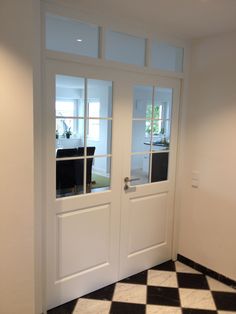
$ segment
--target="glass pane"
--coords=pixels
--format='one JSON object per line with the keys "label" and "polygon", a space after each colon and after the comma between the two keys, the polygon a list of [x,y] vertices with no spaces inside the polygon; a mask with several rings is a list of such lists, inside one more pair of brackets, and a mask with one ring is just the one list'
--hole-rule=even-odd
{"label": "glass pane", "polygon": [[150,86],[136,86],[134,87],[133,106],[133,118],[138,118],[151,119],[152,117],[152,98],[153,88]]}
{"label": "glass pane", "polygon": [[106,42],[105,53],[107,59],[135,65],[144,66],[145,64],[145,40],[146,39],[122,33],[111,31],[106,31]]}
{"label": "glass pane", "polygon": [[89,170],[90,169],[92,165],[91,183],[88,190],[87,189],[87,193],[92,192],[99,192],[110,189],[111,173],[111,158],[109,157],[103,157],[99,158],[94,158],[92,163],[90,159],[87,159],[87,169],[89,166]]}
{"label": "glass pane", "polygon": [[150,154],[143,154],[139,155],[132,155],[131,160],[131,173],[130,177],[133,178],[139,178],[139,180],[137,181],[131,182],[130,185],[137,185],[144,184],[149,182],[149,166]]}
{"label": "glass pane", "polygon": [[82,119],[75,119],[59,118],[57,119],[56,120],[56,148],[77,148],[81,146],[84,146],[84,120]]}
{"label": "glass pane", "polygon": [[57,117],[64,116],[69,117],[67,116],[74,117],[78,116],[83,117],[84,115],[84,90],[85,82],[84,78],[68,76],[60,75],[56,75],[56,100],[55,109]]}
{"label": "glass pane", "polygon": [[111,152],[112,130],[112,121],[110,120],[96,119],[87,119],[87,146],[94,146],[95,148],[95,155],[103,155],[110,154]]}
{"label": "glass pane", "polygon": [[164,70],[178,72],[183,72],[183,65],[184,49],[180,47],[176,47],[163,42],[156,41],[152,41],[152,50],[151,61],[152,67]]}
{"label": "glass pane", "polygon": [[157,119],[171,119],[172,100],[173,96],[173,90],[172,88],[168,88],[156,87],[154,93],[154,118]]}
{"label": "glass pane", "polygon": [[152,151],[159,151],[168,150],[169,148],[169,143],[164,144],[162,143],[157,142],[153,142],[152,147]]}
{"label": "glass pane", "polygon": [[87,84],[87,104],[88,102],[87,115],[88,117],[107,118],[111,118],[112,116],[112,83],[111,81],[107,81],[97,80],[88,79]]}
{"label": "glass pane", "polygon": [[156,153],[152,154],[152,165],[151,178],[151,182],[157,182],[167,180],[168,176],[168,161],[169,153]]}
{"label": "glass pane", "polygon": [[[170,139],[170,120],[154,120],[153,123],[153,131],[154,129],[152,140],[152,150],[158,150],[169,149]],[[155,131],[158,130],[158,132]]]}
{"label": "glass pane", "polygon": [[160,120],[153,120],[152,123],[152,132],[153,140],[155,140],[155,139],[162,131],[162,122],[164,121]]}
{"label": "glass pane", "polygon": [[[82,159],[80,160],[72,160],[60,161],[56,161],[56,197],[63,197],[75,195],[79,194],[83,194],[83,170],[84,160]],[[71,157],[76,155],[77,151],[76,149],[62,149],[57,151],[57,158],[67,157]]]}
{"label": "glass pane", "polygon": [[58,51],[92,57],[98,57],[98,46],[99,30],[98,26],[85,23],[72,19],[64,17],[52,15],[53,14],[46,14],[46,48],[50,50]]}
{"label": "glass pane", "polygon": [[151,120],[133,120],[132,131],[132,152],[141,152],[150,151],[150,145],[151,125]]}

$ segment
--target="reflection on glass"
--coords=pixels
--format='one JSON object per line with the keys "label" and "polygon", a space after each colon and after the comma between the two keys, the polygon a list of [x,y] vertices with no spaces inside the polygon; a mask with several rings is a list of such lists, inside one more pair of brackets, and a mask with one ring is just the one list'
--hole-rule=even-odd
{"label": "reflection on glass", "polygon": [[133,118],[141,118],[145,119],[152,118],[152,87],[150,86],[136,86],[134,87],[133,106]]}
{"label": "reflection on glass", "polygon": [[130,177],[133,178],[139,178],[139,180],[137,181],[131,182],[130,185],[137,185],[144,184],[149,182],[149,170],[150,154],[143,154],[139,155],[132,155],[131,160],[131,172]]}
{"label": "reflection on glass", "polygon": [[60,75],[56,75],[56,100],[55,109],[57,117],[79,117],[77,116],[84,117],[84,92],[85,80],[84,78],[69,76]]}
{"label": "reflection on glass", "polygon": [[46,26],[45,24],[46,32],[46,48],[51,50],[58,51],[75,54],[83,55],[91,57],[98,57],[98,49],[99,27],[95,25],[88,24],[74,19],[54,15],[47,13],[46,16]]}
{"label": "reflection on glass", "polygon": [[90,159],[87,159],[87,169],[89,166],[89,169],[92,168],[92,172],[90,172],[91,182],[91,183],[88,190],[87,188],[87,193],[92,192],[99,192],[103,190],[108,190],[110,189],[111,171],[111,158],[109,157],[97,157],[99,158],[94,158],[92,164]]}
{"label": "reflection on glass", "polygon": [[132,152],[141,152],[150,151],[151,148],[150,145],[151,123],[151,121],[149,120],[133,120],[132,131]]}
{"label": "reflection on glass", "polygon": [[[65,160],[61,161],[57,160],[56,163],[56,196],[57,198],[61,197],[70,196],[78,194],[83,194],[83,167],[84,163],[83,159],[79,160]],[[57,151],[57,158],[69,157],[76,156],[77,152],[77,149],[62,149]]]}
{"label": "reflection on glass", "polygon": [[176,47],[164,42],[154,40],[152,43],[151,59],[151,63],[152,67],[169,71],[179,72],[183,72],[183,66],[184,48],[180,47]]}
{"label": "reflection on glass", "polygon": [[111,118],[112,116],[112,82],[110,81],[88,79],[87,82],[87,101],[88,105],[87,110],[87,115],[88,117],[105,118]]}
{"label": "reflection on glass", "polygon": [[101,155],[110,154],[111,152],[112,127],[112,121],[110,120],[96,119],[87,119],[87,146],[96,146],[95,155]]}
{"label": "reflection on glass", "polygon": [[59,118],[57,119],[56,120],[56,136],[55,134],[56,140],[56,149],[61,148],[77,148],[81,146],[84,146],[84,120],[82,119],[75,119]]}
{"label": "reflection on glass", "polygon": [[172,97],[173,91],[171,88],[167,88],[157,87],[154,92],[154,118],[157,119],[170,119],[171,117]]}
{"label": "reflection on glass", "polygon": [[168,176],[168,161],[169,153],[165,152],[166,153],[156,153],[152,154],[152,165],[151,178],[151,182],[156,182],[163,181],[167,180]]}

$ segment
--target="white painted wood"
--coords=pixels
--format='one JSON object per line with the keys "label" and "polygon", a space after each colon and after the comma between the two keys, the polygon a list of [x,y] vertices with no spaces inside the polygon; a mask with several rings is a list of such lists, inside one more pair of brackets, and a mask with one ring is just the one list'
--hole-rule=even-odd
{"label": "white painted wood", "polygon": [[58,280],[74,275],[78,275],[93,268],[103,264],[109,263],[110,217],[110,205],[104,205],[76,211],[64,213],[57,215],[57,252],[58,260],[57,271]]}
{"label": "white painted wood", "polygon": [[48,59],[56,60],[60,60],[63,62],[67,62],[65,61],[77,63],[79,65],[81,62],[88,65],[102,66],[111,69],[111,67],[114,71],[118,70],[122,70],[132,72],[135,74],[140,73],[140,74],[144,74],[145,73],[155,77],[160,76],[168,78],[177,78],[181,79],[184,78],[184,74],[180,73],[156,69],[145,67],[140,67],[135,65],[116,62],[117,61],[106,60],[84,56],[69,54],[62,52],[46,50],[44,54],[44,57]]}
{"label": "white painted wood", "polygon": [[[135,192],[127,192],[122,189],[121,221],[120,246],[120,267],[119,278],[124,278],[128,276],[154,266],[171,258],[172,250],[174,192],[175,186],[175,174],[177,145],[178,123],[178,117],[180,90],[180,84],[179,80],[161,78],[155,79],[150,82],[150,78],[146,78],[146,85],[165,87],[173,88],[172,119],[172,126],[170,144],[168,174],[168,180],[149,184],[138,185]],[[123,170],[123,178],[130,177],[130,162],[131,142],[130,135],[124,143]],[[125,134],[131,134],[132,124],[132,107],[130,104],[123,113],[124,126],[121,132],[125,137]],[[136,80],[135,83],[142,83],[142,80]]]}
{"label": "white painted wood", "polygon": [[130,233],[128,253],[129,253],[129,257],[134,254],[140,251],[146,250],[154,246],[157,246],[164,243],[166,240],[167,211],[167,206],[166,202],[167,198],[167,193],[159,193],[161,194],[149,195],[140,197],[130,198],[130,206],[128,210],[130,211]]}
{"label": "white painted wood", "polygon": [[[48,60],[46,64],[46,72],[45,88],[47,97],[44,108],[45,130],[45,146],[44,150],[46,174],[45,179],[47,243],[47,308],[49,309],[116,281],[122,278],[155,265],[171,258],[174,190],[176,147],[178,122],[179,80],[162,78],[120,69],[114,70],[97,64],[87,65],[83,63],[66,62],[61,60]],[[94,193],[56,199],[55,190],[55,128],[54,124],[55,84],[55,74],[60,74],[113,81],[113,118],[112,143],[111,190],[98,193]],[[145,85],[167,87],[171,87],[175,90],[173,96],[171,146],[169,162],[169,177],[167,181],[137,186],[136,192],[124,193],[124,177],[130,175],[130,162],[132,119],[133,89],[134,85]]]}
{"label": "white painted wood", "polygon": [[[54,110],[55,102],[55,74],[61,74],[98,79],[111,80],[110,72],[82,65],[75,67],[73,63],[65,63],[54,61],[48,61],[46,65],[47,70],[45,84],[45,88],[47,97],[44,109],[45,129],[45,146],[44,151],[46,171],[45,183],[47,238],[47,309],[51,308],[118,280],[119,244],[120,190],[120,184],[121,163],[119,159],[120,144],[119,131],[122,122],[119,118],[119,104],[114,97],[113,115],[114,121],[112,139],[112,169],[111,190],[98,193],[94,193],[56,199],[55,190],[55,176],[56,172],[55,165],[55,114]],[[118,95],[122,92],[117,90]]]}

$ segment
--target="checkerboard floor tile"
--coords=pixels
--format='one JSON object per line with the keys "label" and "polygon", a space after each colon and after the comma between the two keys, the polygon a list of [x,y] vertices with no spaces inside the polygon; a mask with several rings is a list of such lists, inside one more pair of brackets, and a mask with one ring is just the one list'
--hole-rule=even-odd
{"label": "checkerboard floor tile", "polygon": [[124,279],[117,283],[110,285],[53,309],[49,310],[47,314],[215,314],[236,314],[236,290],[214,279],[200,273],[190,267],[179,262],[169,261],[150,269]]}

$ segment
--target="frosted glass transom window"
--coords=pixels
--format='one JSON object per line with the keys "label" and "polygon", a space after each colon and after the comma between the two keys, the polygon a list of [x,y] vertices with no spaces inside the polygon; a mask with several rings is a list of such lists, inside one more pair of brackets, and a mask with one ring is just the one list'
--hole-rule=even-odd
{"label": "frosted glass transom window", "polygon": [[99,26],[89,24],[65,17],[57,16],[50,14],[46,14],[46,48],[50,50],[63,52],[81,55],[98,58]]}
{"label": "frosted glass transom window", "polygon": [[180,47],[176,47],[163,42],[155,41],[152,42],[151,59],[151,66],[158,69],[177,72],[183,72],[183,65],[184,49]]}
{"label": "frosted glass transom window", "polygon": [[[183,73],[184,47],[177,47],[171,44],[157,40],[150,40],[150,54],[148,49],[149,45],[146,46],[147,38],[111,30],[104,30],[102,26],[92,24],[80,21],[72,18],[46,13],[45,18],[45,48],[52,51],[57,51],[76,55],[80,55],[95,58],[100,58],[117,62],[155,69],[173,72]],[[99,53],[104,50],[104,55]],[[105,38],[101,42],[100,38]],[[150,55],[150,58],[145,58]]]}
{"label": "frosted glass transom window", "polygon": [[106,59],[120,62],[130,64],[134,64],[140,66],[145,66],[145,39],[140,37],[133,36],[123,33],[115,32],[110,30],[106,32],[106,44],[105,53]]}

